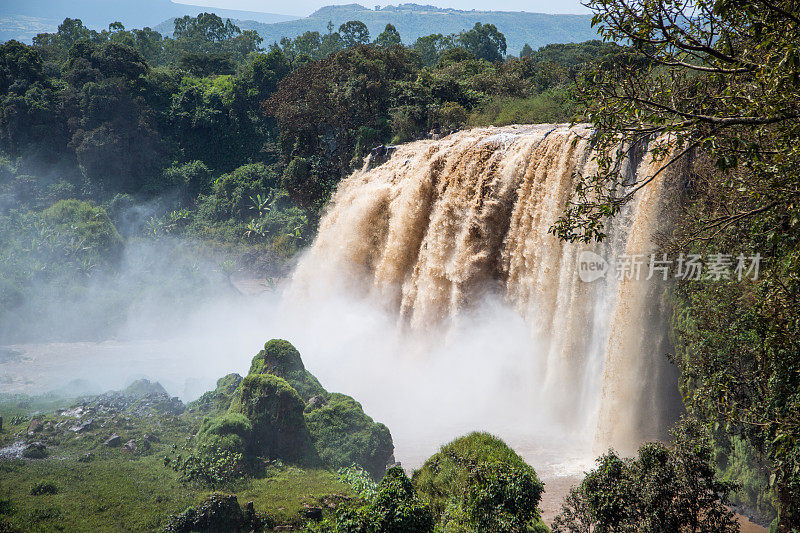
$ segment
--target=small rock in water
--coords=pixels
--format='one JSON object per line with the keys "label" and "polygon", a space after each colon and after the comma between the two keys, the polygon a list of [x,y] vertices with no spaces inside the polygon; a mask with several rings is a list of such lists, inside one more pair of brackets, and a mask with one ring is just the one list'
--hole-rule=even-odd
{"label": "small rock in water", "polygon": [[114,433],[104,442],[104,445],[111,447],[115,447],[121,445],[122,441],[121,442],[121,438],[118,434]]}

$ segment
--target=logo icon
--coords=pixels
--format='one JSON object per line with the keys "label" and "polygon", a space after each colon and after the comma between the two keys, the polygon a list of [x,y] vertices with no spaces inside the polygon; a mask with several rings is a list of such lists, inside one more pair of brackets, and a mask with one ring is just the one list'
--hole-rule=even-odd
{"label": "logo icon", "polygon": [[591,251],[585,250],[580,252],[578,259],[578,274],[581,281],[589,283],[606,276],[609,268],[608,262],[601,256]]}

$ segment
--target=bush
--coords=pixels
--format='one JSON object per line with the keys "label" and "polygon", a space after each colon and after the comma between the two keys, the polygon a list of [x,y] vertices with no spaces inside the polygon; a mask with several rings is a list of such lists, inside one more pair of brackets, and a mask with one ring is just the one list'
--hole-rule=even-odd
{"label": "bush", "polygon": [[429,502],[434,513],[446,528],[456,531],[462,530],[495,531],[526,531],[540,527],[538,505],[544,487],[533,468],[501,440],[487,433],[473,432],[444,446],[413,474],[414,483],[423,498]]}
{"label": "bush", "polygon": [[197,531],[208,532],[223,532],[258,531],[262,530],[265,524],[257,517],[250,504],[243,512],[235,495],[214,493],[209,496],[197,507],[190,507],[178,515],[171,517],[163,531],[170,533],[188,533]]}
{"label": "bush", "polygon": [[226,452],[244,455],[252,433],[253,427],[249,419],[242,414],[228,413],[222,416],[204,420],[196,436],[198,447],[207,449],[214,452]]}
{"label": "bush", "polygon": [[479,531],[491,531],[497,533],[511,533],[541,529],[539,512],[537,507],[544,488],[532,468],[520,468],[504,463],[487,463],[479,465],[471,474],[463,504],[469,523]]}
{"label": "bush", "polygon": [[673,531],[694,531],[700,533],[713,533],[735,532],[740,529],[733,515],[720,498],[731,491],[732,485],[717,480],[711,464],[712,452],[708,436],[695,420],[683,420],[673,432],[674,444],[671,449],[660,443],[647,443],[641,446],[636,458],[624,460],[611,451],[597,460],[597,468],[588,474],[579,486],[573,489],[553,523],[553,532],[594,531],[637,531],[650,532]]}
{"label": "bush", "polygon": [[58,493],[59,491],[58,487],[52,482],[40,481],[33,486],[30,490],[30,494],[35,496],[38,495],[53,495]]}
{"label": "bush", "polygon": [[42,219],[56,228],[60,234],[80,241],[80,249],[92,251],[102,255],[120,251],[122,246],[122,239],[104,209],[91,203],[78,200],[71,199],[59,201],[41,213]]}
{"label": "bush", "polygon": [[366,505],[358,509],[342,507],[338,509],[331,528],[322,528],[322,531],[335,531],[339,533],[429,533],[434,531],[434,517],[429,507],[417,495],[413,485],[401,468],[395,467],[388,470],[378,487],[373,499]]}

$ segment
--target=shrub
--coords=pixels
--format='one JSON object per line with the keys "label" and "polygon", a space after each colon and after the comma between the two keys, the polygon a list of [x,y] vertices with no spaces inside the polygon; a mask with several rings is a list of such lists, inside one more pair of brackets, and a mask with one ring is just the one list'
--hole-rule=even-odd
{"label": "shrub", "polygon": [[249,419],[242,414],[232,413],[226,413],[225,415],[204,420],[196,436],[198,447],[205,447],[216,452],[224,452],[244,454],[251,437],[253,427]]}
{"label": "shrub", "polygon": [[573,489],[553,523],[554,532],[566,532],[592,530],[603,531],[641,531],[645,532],[678,531],[712,532],[719,533],[739,531],[739,527],[732,513],[720,498],[732,490],[732,485],[717,480],[711,464],[712,452],[708,436],[695,420],[683,420],[673,433],[674,445],[670,448],[660,443],[646,443],[640,447],[637,457],[627,460],[619,458],[613,451],[597,459],[597,468],[588,474],[579,486]]}
{"label": "shrub", "polygon": [[35,496],[38,495],[53,495],[59,492],[58,487],[54,483],[46,481],[40,481],[34,485],[30,490],[30,494]]}
{"label": "shrub", "polygon": [[339,533],[369,533],[373,532],[390,533],[429,533],[434,531],[434,517],[429,507],[417,495],[413,485],[401,468],[395,467],[388,470],[372,499],[367,505],[357,509],[342,507],[338,509],[331,528],[322,528],[322,531],[335,531]]}
{"label": "shrub", "polygon": [[218,532],[261,531],[265,525],[258,518],[253,511],[252,506],[248,506],[243,512],[235,495],[214,493],[209,496],[197,507],[190,507],[178,515],[171,517],[163,531],[170,533],[188,533],[196,531]]}
{"label": "shrub", "polygon": [[414,473],[413,480],[422,497],[429,502],[434,513],[449,530],[460,531],[467,530],[507,532],[536,530],[542,526],[537,508],[544,486],[530,466],[501,440],[487,433],[474,432],[451,442],[426,461],[422,468]]}

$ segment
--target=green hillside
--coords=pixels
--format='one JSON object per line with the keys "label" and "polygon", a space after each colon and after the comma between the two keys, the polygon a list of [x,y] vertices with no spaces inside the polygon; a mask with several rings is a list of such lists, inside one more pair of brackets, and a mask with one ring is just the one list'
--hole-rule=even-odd
{"label": "green hillside", "polygon": [[[509,54],[518,55],[524,43],[529,43],[534,49],[552,43],[580,42],[597,38],[596,32],[590,27],[591,15],[557,15],[523,12],[481,11],[466,11],[413,4],[403,4],[373,10],[358,4],[323,7],[306,18],[290,21],[268,24],[244,20],[234,21],[243,29],[256,30],[264,39],[266,44],[277,42],[283,37],[295,37],[307,31],[326,32],[329,21],[337,28],[343,23],[352,20],[360,20],[366,24],[373,39],[389,24],[393,24],[399,32],[405,44],[412,44],[418,37],[435,33],[449,34],[472,28],[476,22],[494,24],[506,37]],[[166,20],[154,28],[164,35],[171,34],[173,27],[172,20]]]}

